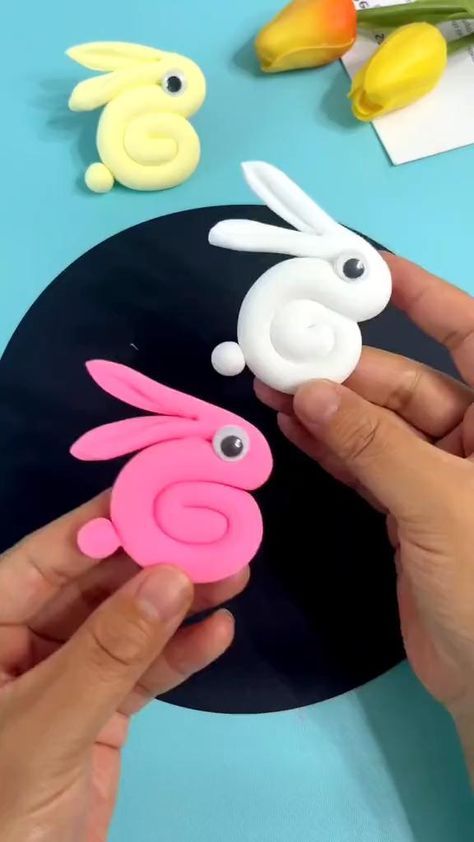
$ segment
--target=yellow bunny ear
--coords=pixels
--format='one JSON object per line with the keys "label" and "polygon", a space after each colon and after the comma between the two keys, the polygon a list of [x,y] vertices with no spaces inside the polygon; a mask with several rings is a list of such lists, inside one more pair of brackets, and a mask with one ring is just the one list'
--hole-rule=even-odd
{"label": "yellow bunny ear", "polygon": [[[112,99],[124,85],[123,72],[114,72],[101,76],[85,80],[79,83],[73,90],[69,100],[69,108],[73,111],[88,111],[93,110],[104,105]],[[125,78],[129,79],[129,73]]]}
{"label": "yellow bunny ear", "polygon": [[151,47],[130,43],[109,41],[111,42],[93,42],[73,47],[66,51],[66,55],[81,65],[91,70],[108,72],[128,68],[143,63],[159,60],[163,58],[163,52]]}

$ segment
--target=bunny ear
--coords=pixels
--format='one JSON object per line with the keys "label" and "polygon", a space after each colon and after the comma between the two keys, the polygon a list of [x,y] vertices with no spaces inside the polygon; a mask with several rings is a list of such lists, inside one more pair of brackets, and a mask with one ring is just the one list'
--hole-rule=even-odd
{"label": "bunny ear", "polygon": [[107,460],[135,452],[167,439],[183,437],[190,434],[195,422],[180,418],[160,417],[141,417],[123,420],[104,425],[87,432],[72,445],[70,452],[75,458],[85,461]]}
{"label": "bunny ear", "polygon": [[149,62],[136,65],[127,69],[119,70],[80,82],[74,89],[69,100],[69,108],[74,111],[88,111],[103,106],[124,89],[132,87],[141,83],[155,83],[159,74],[156,63]]}
{"label": "bunny ear", "polygon": [[289,255],[297,257],[321,257],[325,251],[319,237],[315,237],[314,233],[310,234],[256,222],[244,219],[231,219],[220,222],[209,231],[209,241],[211,245],[234,250]]}
{"label": "bunny ear", "polygon": [[91,111],[104,105],[112,99],[123,87],[126,82],[122,73],[118,72],[113,72],[100,77],[96,77],[80,82],[73,90],[68,103],[71,111]]}
{"label": "bunny ear", "polygon": [[137,451],[160,442],[196,435],[208,434],[215,426],[217,417],[222,418],[223,411],[204,402],[180,392],[170,389],[123,365],[103,360],[95,360],[87,363],[87,368],[94,381],[106,392],[130,405],[159,415],[127,419],[101,426],[86,433],[71,447],[71,454],[79,459],[89,461],[110,459]]}
{"label": "bunny ear", "polygon": [[112,42],[93,42],[75,46],[70,48],[66,52],[67,56],[81,65],[91,70],[107,72],[129,68],[141,63],[160,60],[163,56],[162,52],[153,48],[132,43],[110,41]]}
{"label": "bunny ear", "polygon": [[94,360],[85,364],[91,377],[105,392],[122,401],[134,407],[174,418],[186,419],[195,421],[208,418],[212,409],[208,404],[193,397],[169,388],[126,366],[105,360]]}
{"label": "bunny ear", "polygon": [[244,162],[242,166],[245,179],[252,190],[271,210],[301,232],[316,234],[325,234],[338,228],[338,224],[315,203],[307,194],[286,175],[275,167],[264,162]]}

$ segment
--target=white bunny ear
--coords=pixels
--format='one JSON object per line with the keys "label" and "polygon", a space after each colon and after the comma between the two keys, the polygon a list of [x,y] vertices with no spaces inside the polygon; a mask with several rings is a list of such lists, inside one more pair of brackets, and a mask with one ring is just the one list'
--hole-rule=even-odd
{"label": "white bunny ear", "polygon": [[285,174],[274,166],[264,162],[243,162],[242,167],[245,179],[252,190],[271,210],[301,232],[323,235],[339,228],[338,224],[313,201],[308,195]]}
{"label": "white bunny ear", "polygon": [[331,256],[333,252],[333,246],[332,237],[321,238],[311,234],[261,223],[244,219],[231,219],[219,222],[210,231],[208,237],[211,245],[238,251],[258,252],[288,255],[299,257],[322,257]]}
{"label": "white bunny ear", "polygon": [[91,70],[107,72],[124,69],[143,63],[160,60],[163,56],[162,52],[154,48],[132,43],[112,42],[93,42],[75,46],[70,48],[66,52],[67,56],[81,65]]}

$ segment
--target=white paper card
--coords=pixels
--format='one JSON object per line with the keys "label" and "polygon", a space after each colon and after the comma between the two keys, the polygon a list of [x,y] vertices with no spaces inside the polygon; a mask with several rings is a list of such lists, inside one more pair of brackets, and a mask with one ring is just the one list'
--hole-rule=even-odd
{"label": "white paper card", "polygon": [[[446,72],[435,90],[419,101],[405,108],[377,119],[373,125],[393,164],[397,165],[434,155],[474,143],[474,47],[449,58]],[[359,35],[351,51],[343,57],[342,61],[351,79],[383,40],[383,35]],[[447,39],[457,38],[474,31],[474,21],[454,21],[440,27]],[[393,5],[395,0],[355,0],[356,8]]]}

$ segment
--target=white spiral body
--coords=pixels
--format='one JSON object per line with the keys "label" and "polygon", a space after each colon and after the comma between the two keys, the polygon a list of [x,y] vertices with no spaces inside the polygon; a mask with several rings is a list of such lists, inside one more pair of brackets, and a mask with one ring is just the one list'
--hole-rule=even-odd
{"label": "white spiral body", "polygon": [[359,361],[362,345],[360,329],[357,322],[331,309],[336,289],[341,283],[328,262],[314,258],[283,261],[265,272],[252,286],[244,299],[240,310],[237,329],[239,345],[248,368],[263,382],[280,391],[291,394],[301,385],[310,380],[322,378],[341,383],[350,375]]}
{"label": "white spiral body", "polygon": [[119,95],[106,105],[100,118],[97,133],[97,146],[100,157],[115,179],[125,186],[137,190],[157,190],[173,187],[187,179],[197,167],[200,159],[200,142],[197,133],[186,118],[177,113],[163,109],[163,93],[157,84],[132,88]]}

